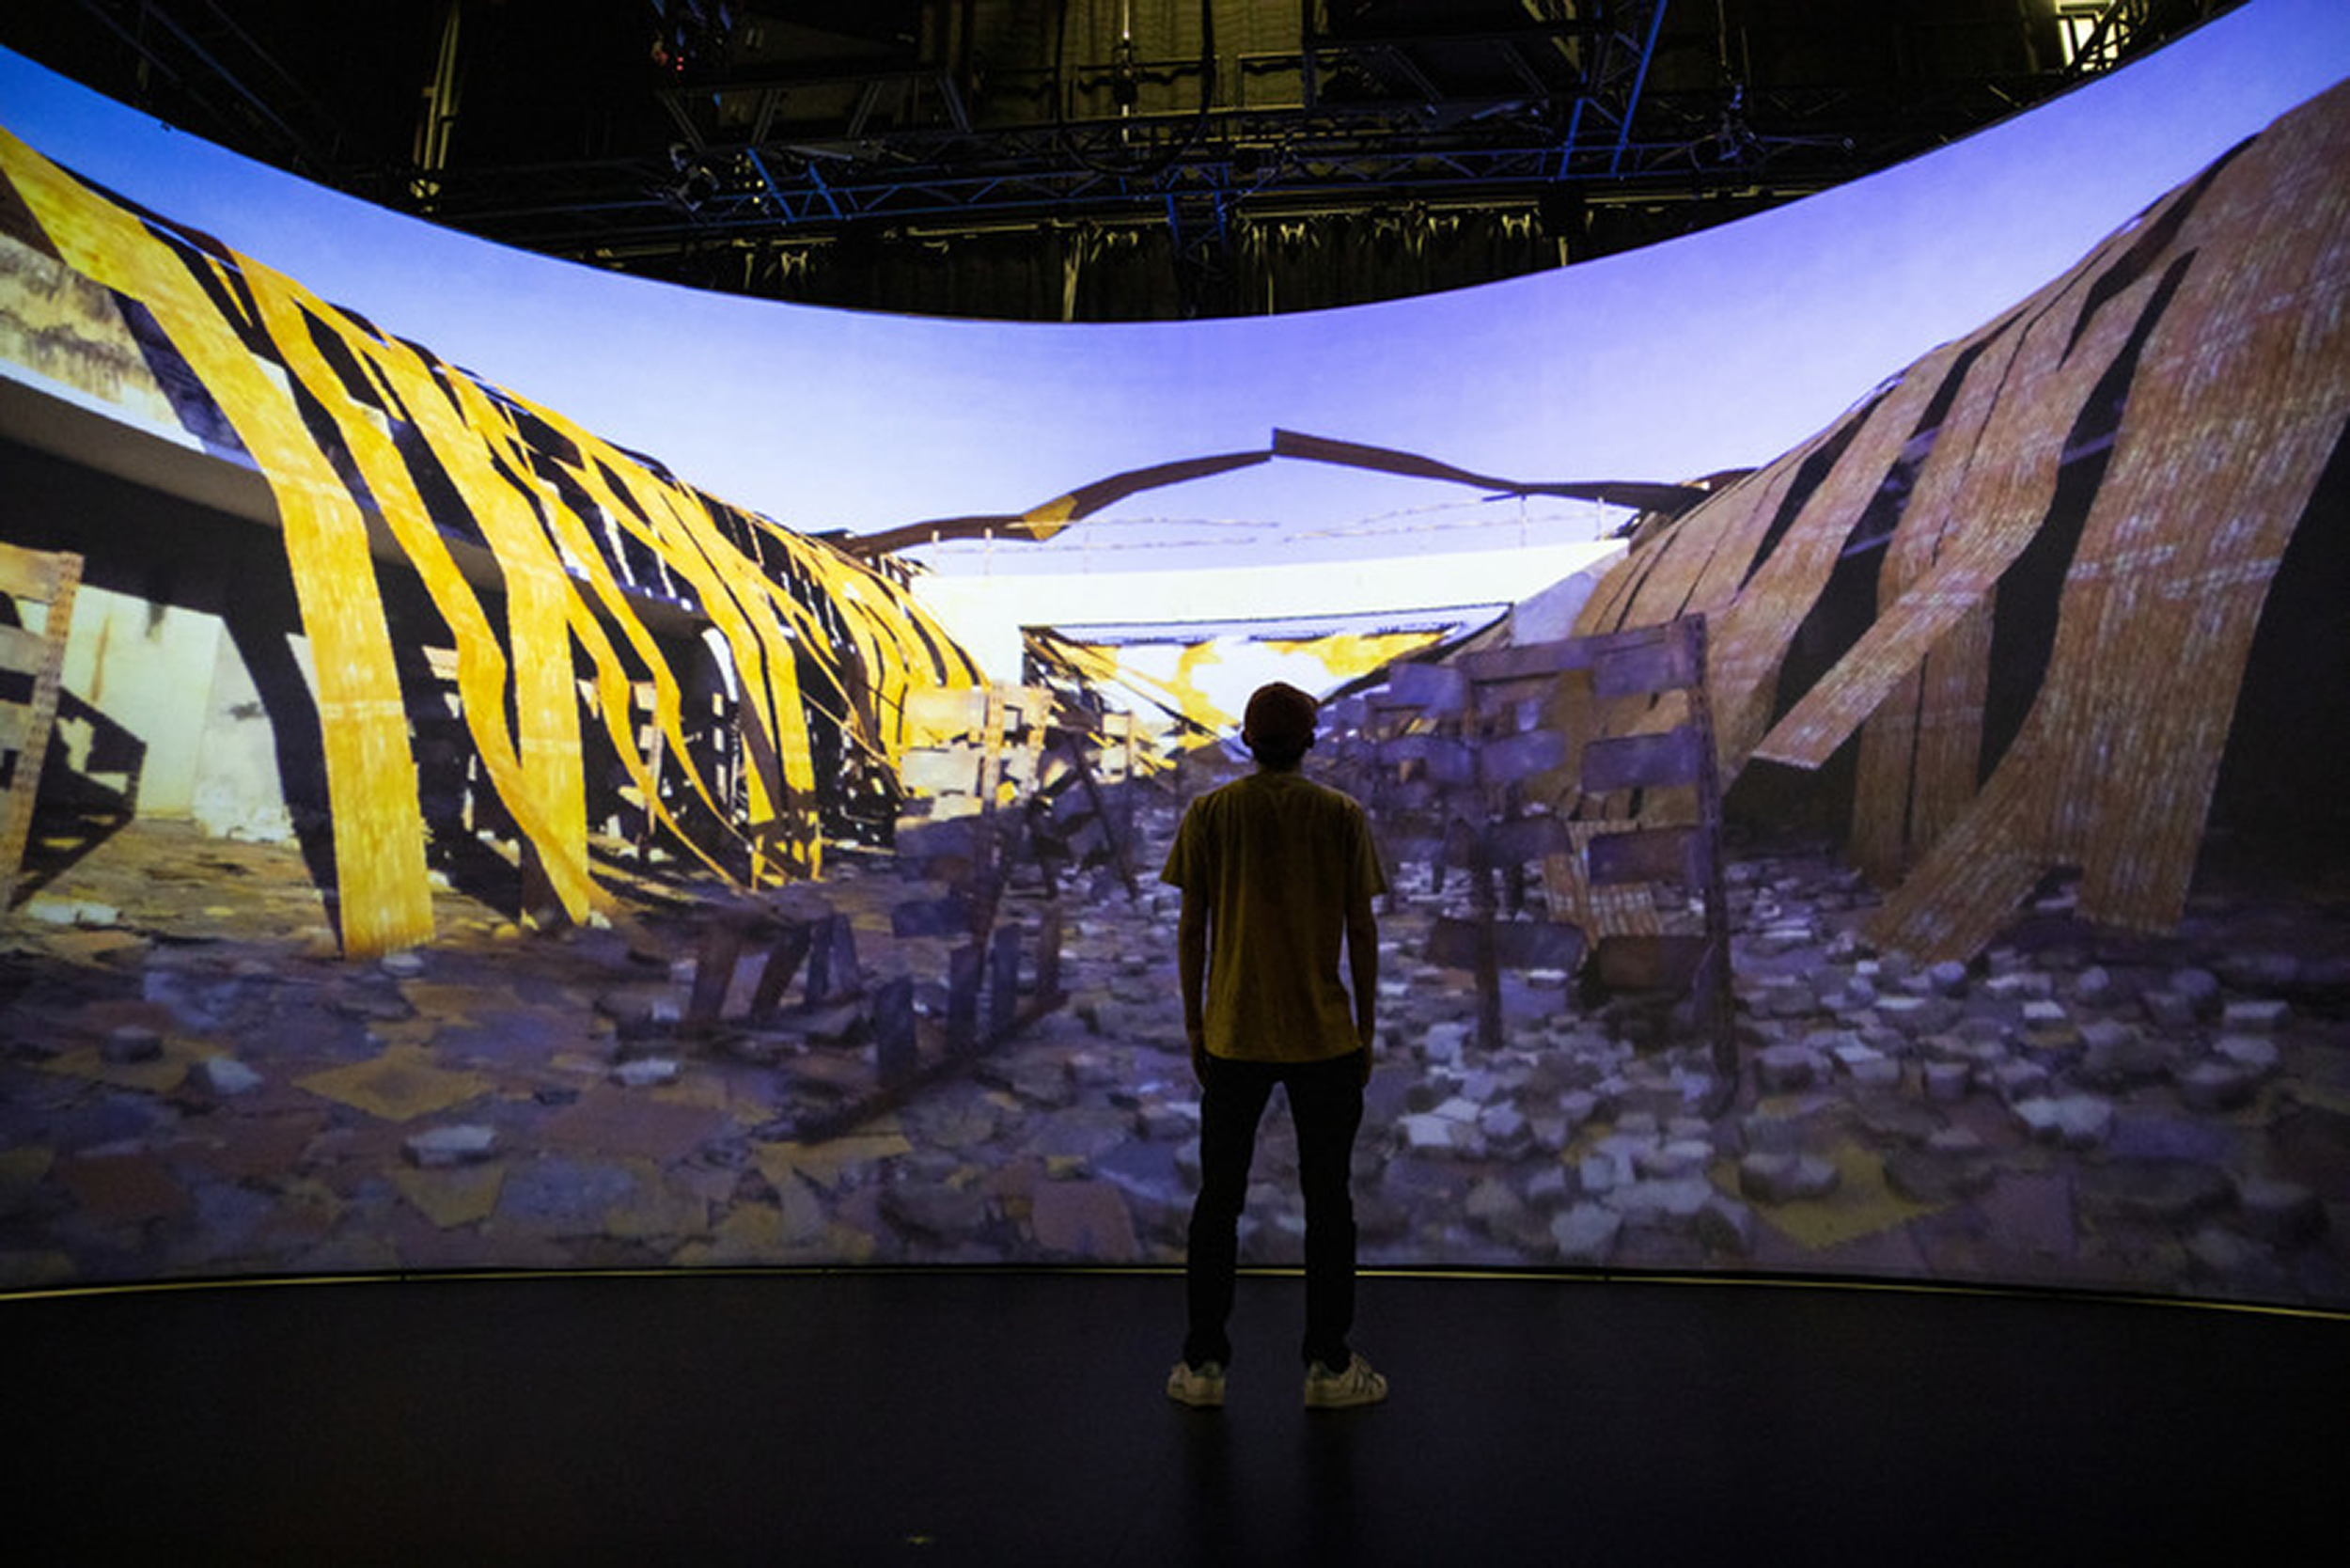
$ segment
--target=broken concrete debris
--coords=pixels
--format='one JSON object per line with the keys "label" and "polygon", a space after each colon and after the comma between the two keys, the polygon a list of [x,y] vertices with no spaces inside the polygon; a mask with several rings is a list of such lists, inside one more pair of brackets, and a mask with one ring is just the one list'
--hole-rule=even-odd
{"label": "broken concrete debris", "polygon": [[[202,941],[166,941],[176,913],[134,885],[198,843],[142,823],[76,866],[74,898],[117,907],[123,940],[91,955],[67,946],[92,933],[12,917],[0,966],[1,1269],[11,1283],[333,1268],[1013,1262],[1175,1262],[1197,1178],[1198,1107],[1171,980],[1175,901],[1113,897],[1064,921],[1059,982],[1072,998],[971,1063],[821,1142],[804,1136],[809,1115],[854,1104],[881,1081],[880,1043],[844,1000],[807,1010],[787,997],[764,1032],[728,1007],[706,1038],[682,1028],[695,979],[693,918],[648,927],[681,963],[647,965],[617,931],[497,939],[497,914],[444,892],[445,937],[394,969],[312,952],[273,899],[314,901],[293,855],[241,845],[269,918],[212,920]],[[1627,1007],[1579,1008],[1564,974],[1506,986],[1501,1047],[1484,1050],[1464,978],[1414,956],[1439,895],[1407,873],[1384,912],[1381,1050],[1358,1160],[1357,1210],[1366,1263],[1791,1271],[2177,1292],[2343,1307],[2350,1295],[2350,1009],[2340,910],[2208,907],[2194,939],[2111,938],[2065,921],[1962,965],[1914,965],[1854,938],[1871,897],[1825,857],[1754,853],[1730,868],[1743,1082],[1735,1104],[1708,1116],[1708,1051]],[[837,857],[820,894],[854,929],[862,996],[903,980],[922,1030],[943,1025],[947,938],[885,934],[908,884],[880,857]],[[1293,1264],[1302,1256],[1292,1137],[1278,1110],[1268,1117],[1243,1246],[1249,1262]],[[1032,931],[1034,893],[1013,887],[1003,917]],[[1142,812],[1146,840],[1164,842],[1173,805]]]}

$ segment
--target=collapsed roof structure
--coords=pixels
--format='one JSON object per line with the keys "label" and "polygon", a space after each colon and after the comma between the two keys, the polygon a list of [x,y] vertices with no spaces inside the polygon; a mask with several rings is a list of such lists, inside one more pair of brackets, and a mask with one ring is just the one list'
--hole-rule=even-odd
{"label": "collapsed roof structure", "polygon": [[[115,463],[205,465],[199,487],[235,489],[247,518],[278,528],[309,655],[331,848],[320,868],[333,880],[346,952],[370,955],[430,938],[432,919],[415,708],[443,701],[402,666],[423,640],[453,648],[458,720],[549,904],[576,921],[607,902],[589,862],[589,776],[616,767],[643,805],[716,872],[817,870],[828,808],[894,770],[907,690],[977,683],[977,665],[914,601],[901,575],[700,492],[666,469],[309,293],[300,283],[194,230],[106,196],[0,131],[0,352],[57,389],[11,405],[37,438]],[[721,767],[689,729],[686,698],[697,667],[713,663],[733,713]],[[397,627],[388,602],[403,569],[421,584],[431,610]],[[277,566],[255,556],[232,596],[258,597]],[[77,403],[103,409],[102,425],[74,436]],[[93,519],[78,518],[57,541],[80,550]],[[142,449],[133,431],[157,438],[164,457]]]}
{"label": "collapsed roof structure", "polygon": [[[2182,917],[2263,613],[2289,554],[2340,563],[2341,551],[2292,550],[2303,533],[2342,532],[2343,435],[2350,400],[2350,85],[2301,105],[2151,206],[2055,281],[1992,322],[1911,364],[1826,429],[1683,513],[1642,518],[1626,558],[1596,590],[1576,625],[1587,635],[1705,613],[1714,629],[1710,690],[1725,778],[1767,763],[1818,771],[1853,746],[1853,858],[1890,892],[1871,931],[1881,946],[1933,957],[1966,956],[1985,946],[2051,870],[2078,868],[2078,914],[2123,930],[2165,931]],[[1616,719],[1626,729],[1669,723],[1655,713]]]}

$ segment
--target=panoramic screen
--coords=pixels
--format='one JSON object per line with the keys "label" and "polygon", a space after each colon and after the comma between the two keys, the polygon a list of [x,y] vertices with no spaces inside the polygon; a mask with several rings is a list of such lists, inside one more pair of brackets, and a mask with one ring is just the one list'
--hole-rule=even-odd
{"label": "panoramic screen", "polygon": [[[1321,700],[1306,774],[1363,802],[1383,869],[1374,1061],[1354,1172],[1366,1267],[1696,1271],[2042,1286],[2350,1308],[2350,767],[2336,746],[2350,572],[2350,15],[2273,0],[1971,140],[1828,194],[1663,246],[1473,290],[1336,312],[1149,325],[1042,326],[859,315],[702,295],[495,249],[264,171],[0,55],[0,1290],[352,1271],[1180,1262],[1198,1172],[1199,1105],[1176,976],[1181,896],[1160,875],[1186,805],[1255,766],[1237,735],[1250,691],[1279,680]],[[1294,1135],[1268,1116],[1241,1237],[1244,1264],[1302,1260]]]}

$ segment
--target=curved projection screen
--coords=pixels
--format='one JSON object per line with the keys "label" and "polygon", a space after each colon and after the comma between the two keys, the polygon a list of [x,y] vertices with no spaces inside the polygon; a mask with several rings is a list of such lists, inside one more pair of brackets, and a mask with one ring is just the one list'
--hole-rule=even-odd
{"label": "curved projection screen", "polygon": [[[2305,738],[2340,718],[2350,321],[2350,16],[2273,0],[1971,141],[1820,197],[1653,250],[1440,297],[1258,321],[1060,327],[870,317],[698,295],[496,250],[259,170],[0,55],[0,686],[9,904],[0,943],[0,1287],[422,1269],[1178,1262],[1196,1173],[1197,1105],[1172,978],[1176,895],[1155,877],[1184,799],[1242,765],[1215,743],[1249,683],[1277,674],[1331,698],[1311,771],[1365,797],[1386,859],[1379,1049],[1355,1168],[1366,1265],[1718,1270],[2092,1288],[2350,1309],[2350,928],[2341,919],[2342,768]],[[1680,629],[1705,618],[1708,745],[1684,698],[1614,697],[1558,639]],[[1294,1144],[1277,1111],[1261,1144],[1243,1261],[1300,1259]],[[1732,1030],[1625,976],[1703,949],[1713,908],[1725,917]],[[1678,745],[1721,763],[1727,828],[1674,786],[1605,778],[1606,759]],[[1673,859],[1610,891],[1623,824]]]}

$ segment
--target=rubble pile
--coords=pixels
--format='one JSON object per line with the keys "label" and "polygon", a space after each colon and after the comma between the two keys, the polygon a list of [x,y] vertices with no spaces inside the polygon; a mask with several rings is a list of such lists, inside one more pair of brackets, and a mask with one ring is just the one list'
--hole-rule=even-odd
{"label": "rubble pile", "polygon": [[[821,1142],[796,1136],[809,1105],[838,1103],[875,1080],[875,1046],[854,1006],[788,1009],[767,1028],[681,1031],[694,983],[695,910],[647,908],[637,929],[533,933],[444,887],[435,944],[372,964],[340,960],[296,855],[138,824],[111,839],[7,916],[0,993],[0,1285],[363,1270],[878,1263],[1176,1262],[1196,1180],[1198,1107],[1172,978],[1176,895],[1152,884],[1069,910],[1060,974],[1070,1003],[885,1112]],[[2195,1294],[2350,1308],[2350,908],[2305,901],[2201,896],[2177,939],[2119,938],[2075,922],[2060,887],[1977,963],[1913,965],[1856,936],[1875,895],[1825,855],[1747,854],[1730,868],[1742,1082],[1717,1116],[1709,1054],[1667,1009],[1622,1000],[1584,1006],[1564,973],[1509,977],[1501,1047],[1483,1049],[1466,977],[1418,959],[1442,898],[1405,867],[1382,916],[1381,1045],[1356,1167],[1365,1264],[1740,1269]],[[852,920],[868,985],[908,975],[925,1017],[941,1007],[939,944],[889,936],[904,880],[880,855],[838,857],[820,893]],[[1262,1137],[1243,1238],[1246,1262],[1293,1264],[1302,1255],[1292,1140],[1277,1104]],[[1145,812],[1145,865],[1174,817]],[[1001,918],[1027,920],[1040,895],[1013,891]]]}

